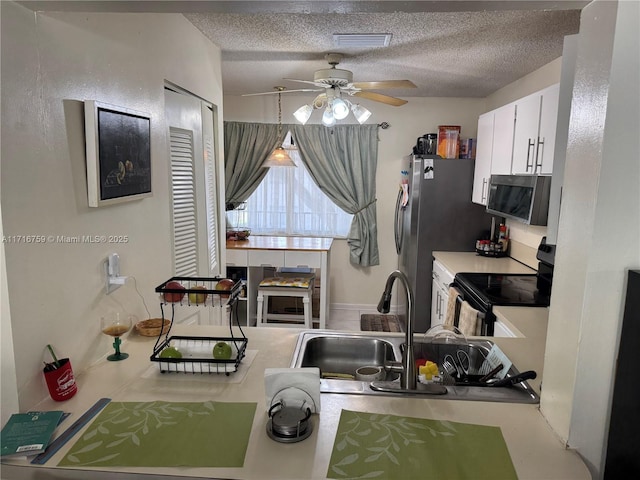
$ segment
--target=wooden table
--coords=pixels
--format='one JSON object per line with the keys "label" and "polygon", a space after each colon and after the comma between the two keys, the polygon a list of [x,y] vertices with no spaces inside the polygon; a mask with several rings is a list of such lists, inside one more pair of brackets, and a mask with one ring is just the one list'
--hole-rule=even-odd
{"label": "wooden table", "polygon": [[333,239],[320,237],[252,236],[245,240],[240,241],[232,240],[227,240],[226,245],[227,267],[247,267],[247,325],[252,325],[256,315],[257,288],[259,283],[263,278],[262,268],[266,267],[309,268],[320,269],[320,293],[319,328],[325,329],[329,303],[329,254]]}

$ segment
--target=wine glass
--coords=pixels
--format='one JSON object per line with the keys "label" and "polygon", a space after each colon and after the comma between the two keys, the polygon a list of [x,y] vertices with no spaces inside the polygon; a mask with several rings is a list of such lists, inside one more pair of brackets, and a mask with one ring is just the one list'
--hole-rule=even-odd
{"label": "wine glass", "polygon": [[115,352],[107,357],[107,361],[119,361],[128,358],[129,354],[120,352],[120,347],[121,341],[120,337],[131,329],[133,319],[134,315],[129,315],[117,313],[116,314],[103,317],[101,317],[101,329],[104,334],[114,337],[113,347],[115,348]]}

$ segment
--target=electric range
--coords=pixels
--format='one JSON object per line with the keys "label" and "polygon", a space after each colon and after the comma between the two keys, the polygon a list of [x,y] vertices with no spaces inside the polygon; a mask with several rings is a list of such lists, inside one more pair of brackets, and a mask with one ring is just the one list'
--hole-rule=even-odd
{"label": "electric range", "polygon": [[459,273],[455,275],[453,286],[457,288],[460,293],[460,300],[469,302],[472,307],[478,310],[483,318],[482,327],[482,334],[492,336],[494,332],[495,315],[493,313],[493,306],[511,306],[548,307],[550,302],[555,246],[546,244],[546,240],[544,237],[538,249],[537,257],[539,261],[538,272],[530,274],[480,273]]}

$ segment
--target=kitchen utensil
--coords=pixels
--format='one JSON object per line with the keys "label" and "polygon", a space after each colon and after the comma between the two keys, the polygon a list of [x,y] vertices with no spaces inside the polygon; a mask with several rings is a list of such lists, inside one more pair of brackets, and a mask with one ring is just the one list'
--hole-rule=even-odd
{"label": "kitchen utensil", "polygon": [[480,368],[479,373],[483,375],[488,373],[500,364],[503,364],[503,369],[496,374],[495,376],[500,379],[504,378],[511,367],[512,363],[496,344],[494,344],[488,354],[484,362]]}
{"label": "kitchen utensil", "polygon": [[442,364],[443,372],[447,374],[452,377],[460,378],[462,375],[458,369],[454,359],[450,354],[444,356]]}
{"label": "kitchen utensil", "polygon": [[422,137],[418,137],[416,143],[416,149],[415,149],[417,154],[426,154],[427,148],[427,140],[423,135]]}
{"label": "kitchen utensil", "polygon": [[513,376],[504,378],[500,380],[493,381],[490,385],[494,387],[511,386],[526,380],[531,379],[535,379],[537,375],[535,371],[529,370],[531,371],[526,371]]}
{"label": "kitchen utensil", "polygon": [[501,364],[500,364],[485,375],[480,378],[479,381],[482,382],[486,382],[494,377],[497,373],[503,369],[503,365]]}
{"label": "kitchen utensil", "polygon": [[435,155],[437,151],[437,134],[435,133],[430,133],[423,136],[426,140],[425,141],[425,151],[424,153],[428,155]]}
{"label": "kitchen utensil", "polygon": [[47,348],[51,355],[53,360],[53,365],[55,368],[59,368],[61,365],[56,356],[51,345],[49,344],[48,343]]}
{"label": "kitchen utensil", "polygon": [[455,381],[455,386],[490,387],[499,387],[512,386],[523,381],[530,379],[535,379],[537,375],[535,371],[527,371],[502,379],[492,378],[486,381]]}
{"label": "kitchen utensil", "polygon": [[458,365],[460,369],[464,374],[464,375],[468,375],[469,374],[470,362],[469,356],[465,351],[461,350],[457,350],[456,353],[456,357],[458,361]]}

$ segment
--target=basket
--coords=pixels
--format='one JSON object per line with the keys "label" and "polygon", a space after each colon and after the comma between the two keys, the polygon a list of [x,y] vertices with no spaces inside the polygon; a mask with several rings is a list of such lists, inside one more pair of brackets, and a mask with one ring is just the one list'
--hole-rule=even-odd
{"label": "basket", "polygon": [[169,331],[171,322],[167,319],[157,318],[153,318],[138,322],[135,326],[135,329],[139,335],[151,337],[156,337],[162,334],[165,334]]}
{"label": "basket", "polygon": [[[203,374],[223,373],[227,375],[236,372],[241,361],[244,358],[248,341],[247,338],[229,337],[171,336],[155,347],[149,360],[158,364],[161,373],[180,373]],[[228,359],[217,359],[212,356],[212,348],[218,342],[227,342],[232,348],[232,356]],[[168,346],[176,347],[182,354],[182,358],[161,358],[161,352]]]}

